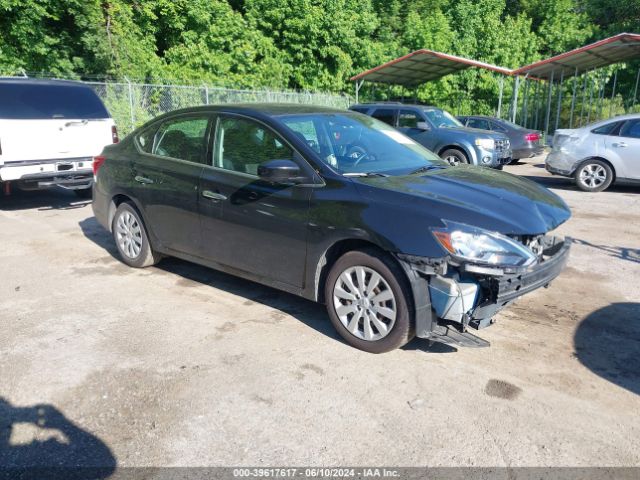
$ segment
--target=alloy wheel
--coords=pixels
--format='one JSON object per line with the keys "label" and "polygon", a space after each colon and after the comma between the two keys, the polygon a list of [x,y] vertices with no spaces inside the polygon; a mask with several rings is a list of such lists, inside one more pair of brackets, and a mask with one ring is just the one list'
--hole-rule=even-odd
{"label": "alloy wheel", "polygon": [[118,244],[122,253],[131,259],[137,258],[141,251],[142,247],[142,234],[141,227],[134,215],[127,211],[123,211],[116,223],[116,236]]}
{"label": "alloy wheel", "polygon": [[580,172],[579,178],[581,182],[585,185],[590,188],[596,188],[602,185],[606,181],[607,177],[607,173],[604,167],[600,165],[596,164],[589,164],[584,167]]}
{"label": "alloy wheel", "polygon": [[450,165],[454,166],[458,166],[460,163],[459,159],[455,156],[454,155],[450,155],[446,157],[445,156],[445,161],[447,161]]}
{"label": "alloy wheel", "polygon": [[333,291],[333,304],[339,320],[350,333],[360,339],[368,341],[377,341],[387,336],[391,331],[395,323],[397,314],[397,307],[395,297],[388,283],[381,275],[371,268],[363,266],[353,266],[344,270],[335,283]]}

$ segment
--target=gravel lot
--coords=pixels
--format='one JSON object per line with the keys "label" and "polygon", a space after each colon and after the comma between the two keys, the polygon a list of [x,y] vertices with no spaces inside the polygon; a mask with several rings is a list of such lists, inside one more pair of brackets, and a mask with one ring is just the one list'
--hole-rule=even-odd
{"label": "gravel lot", "polygon": [[529,294],[499,316],[497,324],[479,333],[493,345],[483,349],[457,349],[416,340],[404,349],[378,356],[354,350],[336,337],[321,305],[172,258],[146,270],[129,269],[117,260],[111,237],[93,219],[90,204],[65,191],[18,193],[0,200],[0,464],[25,464],[37,457],[56,464],[87,463],[122,466],[281,465],[523,466],[640,466],[640,188],[619,188],[598,194],[579,193],[567,179],[549,177],[536,157],[506,170],[537,179],[561,195],[573,209],[573,218],[559,230],[576,239],[568,269],[549,288]]}

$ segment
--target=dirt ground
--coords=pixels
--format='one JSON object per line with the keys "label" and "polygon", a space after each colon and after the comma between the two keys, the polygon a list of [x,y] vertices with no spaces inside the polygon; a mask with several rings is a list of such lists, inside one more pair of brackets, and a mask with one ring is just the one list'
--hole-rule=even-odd
{"label": "dirt ground", "polygon": [[534,178],[560,194],[573,210],[573,218],[559,229],[575,239],[569,267],[551,286],[524,297],[498,316],[498,323],[478,334],[492,343],[488,349],[457,349],[414,339],[406,348],[382,355],[365,354],[344,344],[333,331],[323,307],[302,299],[182,261],[167,259],[155,268],[133,270],[118,262],[110,235],[93,220],[90,204],[65,191],[21,193],[0,200],[0,464],[22,465],[38,459],[59,464],[77,463],[118,466],[354,465],[457,466],[640,466],[640,189],[617,187],[597,195],[577,191],[568,179],[549,177],[538,158],[507,168],[509,172]]}

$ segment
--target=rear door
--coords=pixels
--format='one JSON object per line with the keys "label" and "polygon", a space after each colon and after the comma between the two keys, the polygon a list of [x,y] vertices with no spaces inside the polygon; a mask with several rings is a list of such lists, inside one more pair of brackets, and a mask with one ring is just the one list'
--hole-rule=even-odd
{"label": "rear door", "polygon": [[69,82],[34,82],[24,80],[0,82],[0,159],[5,162],[81,158],[92,157],[99,154],[104,146],[112,143],[112,131],[113,121],[100,100],[92,89],[82,84]]}
{"label": "rear door", "polygon": [[372,117],[377,119],[394,127],[396,127],[396,117],[397,109],[392,108],[388,107],[382,107],[380,108],[376,108],[371,114]]}
{"label": "rear door", "polygon": [[131,165],[131,175],[133,179],[134,196],[142,206],[148,226],[164,248],[191,255],[200,255],[201,251],[198,207],[199,181],[207,156],[207,149],[211,120],[211,115],[204,114],[184,114],[171,117],[141,133],[136,139],[139,148],[142,152]]}

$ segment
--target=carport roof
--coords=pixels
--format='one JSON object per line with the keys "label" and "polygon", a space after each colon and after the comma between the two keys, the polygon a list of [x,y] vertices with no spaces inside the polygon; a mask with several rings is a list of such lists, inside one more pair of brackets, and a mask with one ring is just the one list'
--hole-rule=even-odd
{"label": "carport roof", "polygon": [[640,34],[622,33],[599,41],[514,70],[513,74],[530,76],[547,80],[553,76],[556,80],[562,77],[566,78],[593,69],[599,68],[633,59],[640,59]]}
{"label": "carport roof", "polygon": [[352,77],[351,81],[365,80],[373,82],[393,84],[408,87],[415,87],[428,81],[436,80],[444,76],[473,67],[481,68],[508,75],[513,71],[509,69],[466,58],[425,49],[421,49],[383,64]]}

